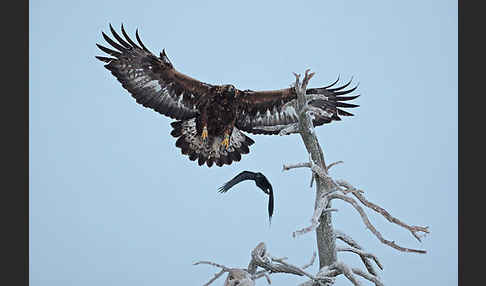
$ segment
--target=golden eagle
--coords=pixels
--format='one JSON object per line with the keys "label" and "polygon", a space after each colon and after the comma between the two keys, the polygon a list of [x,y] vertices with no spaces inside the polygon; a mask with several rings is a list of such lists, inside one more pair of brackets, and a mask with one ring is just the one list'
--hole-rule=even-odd
{"label": "golden eagle", "polygon": [[[102,32],[102,36],[115,50],[97,44],[98,48],[111,57],[96,56],[96,58],[106,63],[105,67],[120,81],[123,87],[128,90],[137,103],[177,120],[171,124],[173,128],[171,135],[177,138],[176,144],[184,155],[188,155],[190,160],[198,160],[199,165],[206,164],[210,168],[214,163],[218,166],[229,165],[234,161],[241,161],[241,154],[249,154],[249,146],[255,142],[242,132],[272,135],[287,127],[299,121],[296,112],[296,93],[293,87],[277,90],[260,91],[240,90],[231,85],[212,85],[199,81],[176,70],[163,50],[158,57],[149,51],[141,41],[137,29],[136,34],[137,45],[126,33],[122,24],[121,29],[124,39],[110,25],[110,29],[115,41]],[[307,95],[314,95],[309,104],[313,108],[312,116],[314,127],[336,120],[341,120],[339,116],[352,116],[352,114],[339,108],[352,108],[358,105],[343,102],[355,99],[359,96],[341,96],[354,91],[358,86],[344,91],[351,81],[339,87],[333,87],[339,79],[332,84],[324,87],[307,89]]]}

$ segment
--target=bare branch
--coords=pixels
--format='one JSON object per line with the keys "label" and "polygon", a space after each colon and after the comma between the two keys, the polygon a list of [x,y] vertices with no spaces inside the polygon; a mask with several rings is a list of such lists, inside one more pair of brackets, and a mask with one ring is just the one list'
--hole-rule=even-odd
{"label": "bare branch", "polygon": [[[282,171],[291,170],[289,169],[308,167],[306,168],[311,168],[313,172],[312,174],[310,186],[311,188],[315,179],[315,175],[314,173],[318,174],[321,178],[333,181],[331,182],[333,186],[334,187],[339,188],[337,184],[332,180],[332,178],[327,175],[327,171],[325,171],[320,167],[313,162],[311,156],[310,157],[309,162],[305,162],[301,163],[286,165],[284,163]],[[327,170],[331,168],[331,167],[340,163],[343,163],[343,161],[338,161],[330,164],[327,168]],[[345,190],[341,190],[341,191],[346,192]]]}
{"label": "bare branch", "polygon": [[355,194],[356,193],[364,193],[364,191],[363,190],[353,189],[340,189],[342,193],[346,195],[346,194],[351,193]]}
{"label": "bare branch", "polygon": [[415,238],[419,241],[421,241],[420,235],[417,233],[421,232],[425,234],[429,233],[428,227],[414,226],[410,226],[406,224],[398,219],[390,215],[386,210],[379,206],[375,204],[368,201],[364,196],[359,193],[359,191],[346,181],[342,180],[337,180],[337,183],[341,186],[345,187],[348,191],[352,192],[355,197],[364,205],[385,217],[389,221],[402,227],[409,230]]}
{"label": "bare branch", "polygon": [[[362,285],[354,274],[358,275],[372,282],[377,286],[384,286],[380,279],[375,275],[366,273],[361,270],[357,268],[351,268],[345,264],[338,261],[329,266],[326,266],[320,269],[318,273],[316,274],[316,278],[320,279],[324,278],[331,279],[331,284],[325,284],[328,285],[332,285],[334,282],[334,277],[335,277],[343,273],[347,279],[356,286]],[[301,286],[312,286],[317,285],[315,280],[310,280],[298,285]]]}
{"label": "bare branch", "polygon": [[348,266],[341,262],[336,262],[333,264],[333,268],[336,268],[340,270],[345,277],[353,283],[353,285],[358,286],[362,285],[361,284],[356,278],[353,273],[351,269]]}
{"label": "bare branch", "polygon": [[[342,232],[338,230],[335,230],[335,234],[336,238],[341,240],[343,241],[352,247],[356,249],[362,250],[362,247],[350,237]],[[367,257],[361,256],[360,257],[361,259],[370,274],[377,276],[377,273],[374,268],[372,264]],[[382,271],[383,269],[381,264],[381,262],[379,266]]]}
{"label": "bare branch", "polygon": [[309,168],[310,167],[310,163],[308,162],[303,162],[305,163],[300,163],[288,165],[285,165],[284,163],[282,171],[285,171],[296,168],[301,168],[305,167]]}
{"label": "bare branch", "polygon": [[222,270],[216,274],[212,279],[202,286],[209,285],[219,278],[223,273],[228,272],[228,275],[225,281],[224,286],[237,286],[235,285],[243,286],[255,286],[254,281],[252,275],[245,269],[233,268],[229,268],[223,265],[219,264],[209,261],[199,261],[192,264],[194,265],[205,264],[210,265],[221,268]]}
{"label": "bare branch", "polygon": [[203,286],[207,286],[214,282],[216,280],[226,272],[226,270],[222,269],[220,272],[216,273],[212,279],[203,285]]}
{"label": "bare branch", "polygon": [[269,273],[268,272],[267,270],[259,270],[261,271],[257,271],[254,275],[255,279],[257,279],[263,277],[265,273]]}
{"label": "bare branch", "polygon": [[393,241],[391,241],[384,239],[380,232],[376,230],[376,229],[370,222],[367,216],[362,208],[358,204],[355,200],[347,196],[335,193],[329,195],[329,201],[336,198],[347,202],[353,206],[357,210],[366,226],[381,242],[393,248],[403,252],[407,252],[420,253],[424,254],[427,251],[422,250],[407,248],[399,246]]}
{"label": "bare branch", "polygon": [[[262,277],[266,277],[268,283],[271,284],[271,282],[270,278],[268,274],[269,271],[267,270],[263,270],[256,272],[253,276],[254,280],[256,280]],[[310,262],[307,264],[301,267],[301,269],[305,269],[309,267],[314,263],[316,256],[316,252],[313,252],[313,254]],[[288,259],[287,257],[276,259],[278,258],[270,258],[274,261],[282,261]],[[258,244],[257,248],[260,248],[265,245]],[[261,250],[260,250],[255,251],[261,253]]]}
{"label": "bare branch", "polygon": [[277,262],[285,266],[289,269],[299,274],[296,275],[304,276],[304,275],[314,280],[316,280],[316,278],[312,275],[308,273],[302,269],[298,267],[293,265],[286,262],[282,259],[274,258],[272,256],[271,260],[274,262]]}
{"label": "bare branch", "polygon": [[[401,226],[411,231],[414,236],[420,241],[420,237],[415,232],[420,231],[428,233],[428,227],[412,226],[412,227],[405,224],[392,216],[382,208],[367,201],[361,194],[363,190],[357,190],[348,183],[342,180],[336,182],[321,168],[314,163],[312,158],[309,163],[312,170],[321,178],[328,182],[332,186],[340,190],[345,194],[350,192],[362,202],[366,206],[385,216],[388,220]],[[393,241],[389,241],[383,238],[381,234],[372,226],[362,208],[351,198],[335,194],[332,195],[351,204],[358,210],[368,228],[374,233],[381,242],[401,251],[407,252],[426,253],[426,251],[406,248],[396,245]],[[345,191],[338,186],[340,185],[346,188]],[[306,230],[310,229],[311,228],[306,228]]]}
{"label": "bare branch", "polygon": [[372,282],[377,286],[384,286],[384,285],[379,278],[375,275],[369,274],[357,268],[352,268],[353,273],[354,273]]}
{"label": "bare branch", "polygon": [[[292,274],[300,276],[306,276],[313,280],[317,282],[328,282],[328,279],[324,278],[317,278],[311,274],[303,270],[310,266],[305,264],[305,267],[299,267],[286,262],[285,263],[286,257],[280,258],[276,258],[270,255],[266,250],[266,245],[262,242],[257,245],[257,246],[252,252],[251,256],[252,258],[250,264],[252,266],[257,266],[267,270],[263,272],[255,273],[254,277],[262,275],[266,272],[273,273],[285,273]],[[315,257],[314,257],[311,262],[312,264]]]}
{"label": "bare branch", "polygon": [[269,285],[270,283],[271,285],[271,280],[269,276],[269,271],[265,270],[262,270],[257,272],[252,276],[254,281],[255,280],[256,280],[260,278],[265,277]]}
{"label": "bare branch", "polygon": [[332,167],[338,164],[345,163],[342,161],[337,161],[335,162],[334,162],[328,165],[327,168],[328,170]]}
{"label": "bare branch", "polygon": [[264,275],[266,279],[268,284],[271,284],[271,280],[269,275],[265,272],[262,274]]}
{"label": "bare branch", "polygon": [[254,257],[260,257],[265,256],[266,251],[266,247],[265,243],[261,242],[252,250],[251,255],[252,259],[251,260],[249,263],[248,268],[248,272],[251,274],[255,274],[258,266]]}
{"label": "bare branch", "polygon": [[207,261],[200,261],[193,263],[193,265],[206,264],[221,268],[222,269],[226,271],[227,271],[231,268],[229,268],[223,265],[218,264],[213,262]]}
{"label": "bare branch", "polygon": [[330,98],[321,94],[306,94],[306,98],[308,102],[314,100],[327,100]]}
{"label": "bare branch", "polygon": [[292,235],[295,239],[296,236],[304,234],[312,231],[317,228],[320,224],[319,219],[322,215],[323,214],[334,211],[338,211],[338,209],[334,208],[327,208],[325,207],[329,205],[328,195],[338,190],[334,189],[333,189],[317,200],[313,215],[311,219],[311,225],[309,226],[293,232]]}
{"label": "bare branch", "polygon": [[359,256],[373,259],[379,268],[383,270],[383,268],[377,257],[373,254],[371,253],[365,252],[359,249],[351,247],[337,247],[336,249],[339,253],[339,251],[343,252],[347,251],[348,252],[352,252],[358,254]]}
{"label": "bare branch", "polygon": [[227,272],[231,269],[223,265],[218,264],[213,262],[207,261],[199,261],[194,263],[193,264],[193,265],[206,264],[214,266],[222,269],[221,271],[215,274],[213,278],[203,285],[203,286],[207,286],[214,282],[216,280],[226,272]]}
{"label": "bare branch", "polygon": [[[261,267],[272,272],[279,273],[288,273],[297,275],[301,276],[306,275],[297,267],[288,267],[284,263],[276,264],[272,263],[271,259],[266,251],[266,245],[262,242],[257,245],[257,247],[252,251],[251,255],[252,259],[249,265],[253,265]],[[283,261],[283,259],[279,259],[279,261]]]}
{"label": "bare branch", "polygon": [[310,157],[309,160],[309,166],[312,170],[315,173],[320,177],[323,179],[328,180],[333,180],[327,175],[327,171],[323,168],[322,168],[318,165],[312,160],[312,157]]}
{"label": "bare branch", "polygon": [[297,123],[294,123],[280,130],[279,135],[282,136],[297,133],[300,131],[299,127]]}
{"label": "bare branch", "polygon": [[343,241],[352,247],[359,249],[362,249],[362,247],[354,240],[348,235],[339,230],[336,229],[335,232],[335,237]]}
{"label": "bare branch", "polygon": [[299,230],[293,231],[292,235],[294,238],[298,236],[312,231],[316,229],[320,224],[319,220],[318,219],[323,213],[330,212],[336,212],[339,210],[335,208],[331,208],[323,209],[322,208],[323,203],[320,203],[321,206],[316,209],[312,219],[311,220],[311,225],[310,225]]}
{"label": "bare branch", "polygon": [[320,269],[316,275],[316,277],[320,278],[323,277],[336,277],[342,273],[340,270],[335,268],[333,263],[329,266],[326,266]]}
{"label": "bare branch", "polygon": [[294,85],[296,88],[299,87],[300,87],[300,74],[298,74],[294,72],[293,71],[293,75],[294,75],[296,79]]}
{"label": "bare branch", "polygon": [[[311,168],[312,164],[313,163],[308,162],[305,162],[301,163],[286,165],[284,163],[282,171],[285,171],[296,168],[301,168],[305,167],[307,168]],[[315,181],[315,176],[314,171],[311,176],[310,188],[311,187],[313,186],[314,179]]]}
{"label": "bare branch", "polygon": [[256,284],[255,283],[251,276],[246,270],[242,269],[236,269],[238,268],[234,269],[229,269],[228,272],[229,272],[224,284],[224,286],[253,286]]}
{"label": "bare branch", "polygon": [[316,252],[313,252],[313,254],[310,262],[301,267],[303,269],[305,269],[313,265],[314,262],[316,257]]}
{"label": "bare branch", "polygon": [[306,69],[304,78],[302,82],[302,88],[304,91],[307,87],[309,81],[315,74],[314,72],[310,73],[309,74],[310,70],[311,69]]}

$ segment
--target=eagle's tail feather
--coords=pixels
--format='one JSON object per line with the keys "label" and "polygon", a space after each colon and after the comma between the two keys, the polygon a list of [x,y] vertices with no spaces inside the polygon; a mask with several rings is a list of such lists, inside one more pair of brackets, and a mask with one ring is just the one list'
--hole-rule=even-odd
{"label": "eagle's tail feather", "polygon": [[212,136],[210,133],[204,142],[198,134],[196,126],[196,118],[192,118],[187,120],[171,122],[173,129],[171,133],[172,136],[178,138],[175,145],[181,149],[181,153],[188,156],[191,161],[197,160],[199,165],[206,164],[209,168],[214,164],[220,167],[224,165],[229,165],[234,161],[241,161],[241,155],[249,153],[249,146],[255,142],[235,127],[231,135],[228,148],[226,149],[221,144],[224,138],[223,136]]}

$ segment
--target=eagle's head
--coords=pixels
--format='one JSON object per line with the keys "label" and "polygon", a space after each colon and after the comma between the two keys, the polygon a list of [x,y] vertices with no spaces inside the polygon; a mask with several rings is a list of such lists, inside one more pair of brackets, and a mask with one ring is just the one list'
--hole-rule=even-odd
{"label": "eagle's head", "polygon": [[222,86],[223,95],[227,97],[231,97],[232,98],[236,96],[236,92],[237,90],[234,85],[229,84],[227,85]]}

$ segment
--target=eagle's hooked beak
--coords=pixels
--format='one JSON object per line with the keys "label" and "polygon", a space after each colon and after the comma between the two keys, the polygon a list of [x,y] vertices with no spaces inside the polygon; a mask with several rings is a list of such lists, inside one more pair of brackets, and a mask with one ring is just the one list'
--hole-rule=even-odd
{"label": "eagle's hooked beak", "polygon": [[233,97],[235,97],[236,93],[236,88],[232,85],[228,85],[227,90],[228,95],[229,95]]}

